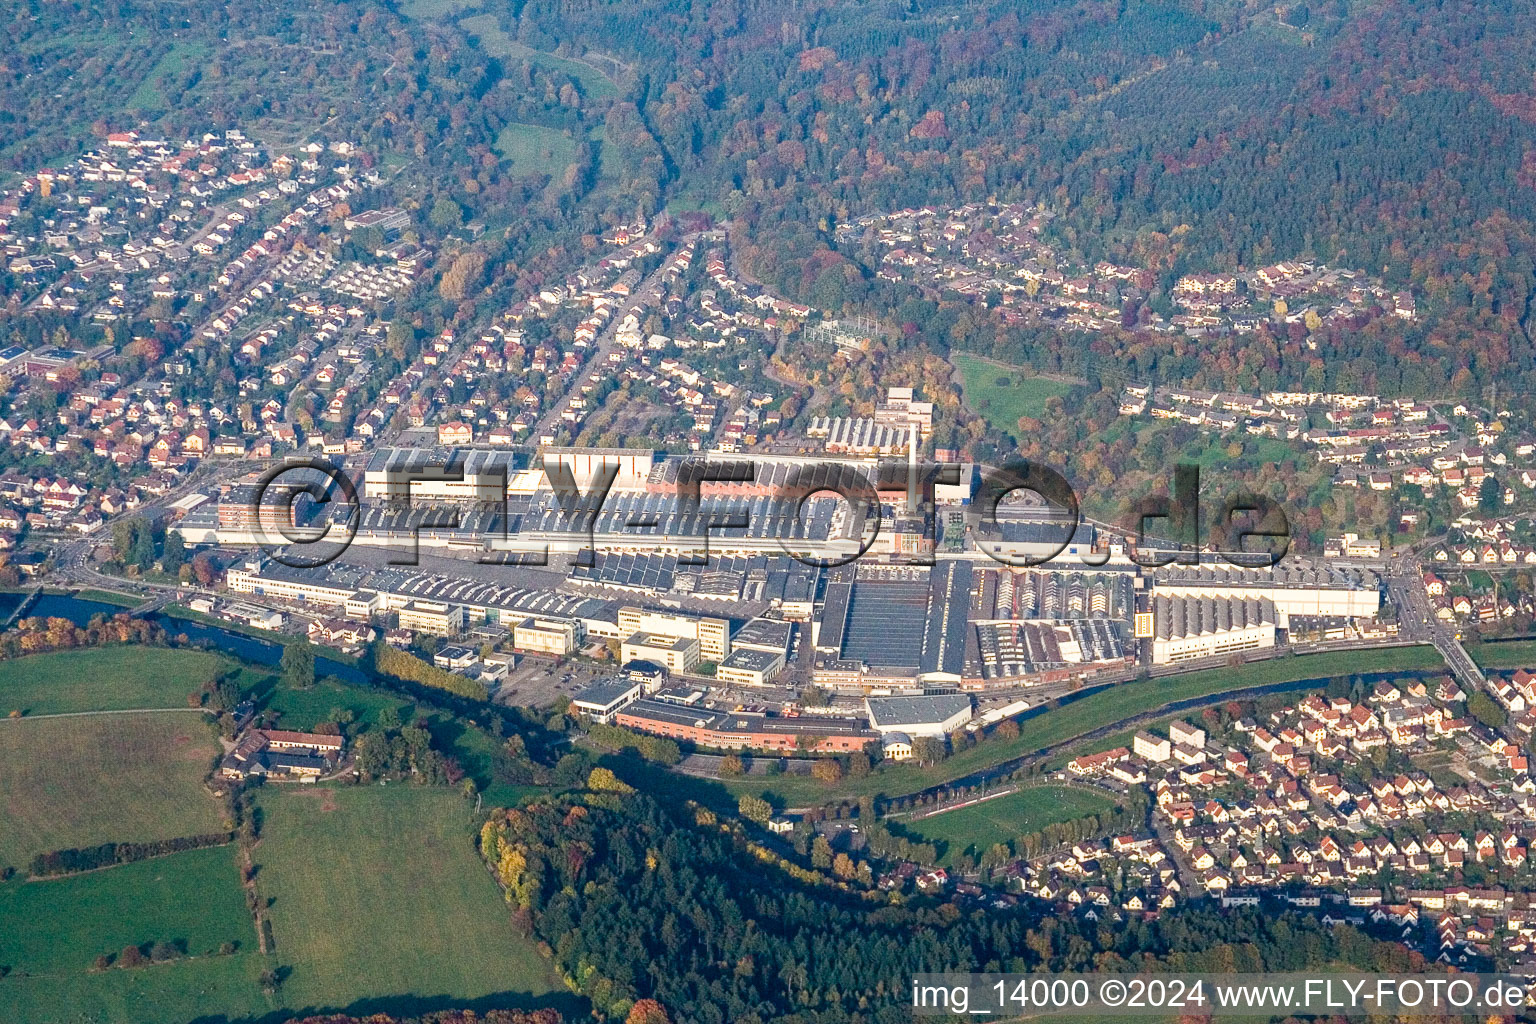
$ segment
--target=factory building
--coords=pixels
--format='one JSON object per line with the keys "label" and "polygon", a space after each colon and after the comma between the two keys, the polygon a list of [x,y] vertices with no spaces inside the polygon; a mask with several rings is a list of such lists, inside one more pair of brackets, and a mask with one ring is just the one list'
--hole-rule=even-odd
{"label": "factory building", "polygon": [[347,566],[335,565],[322,572],[289,566],[256,556],[237,566],[231,566],[226,573],[226,588],[233,592],[304,603],[343,607],[356,592],[361,581],[367,574],[366,570]]}
{"label": "factory building", "polygon": [[539,653],[560,657],[573,653],[582,639],[580,624],[567,619],[555,619],[540,617],[530,617],[516,624],[513,629],[513,643],[517,650]]}
{"label": "factory building", "polygon": [[544,446],[534,461],[535,469],[557,464],[572,474],[576,486],[584,493],[589,490],[593,482],[610,471],[615,474],[612,485],[614,491],[644,491],[654,466],[655,452],[648,449],[608,448],[580,448]]}
{"label": "factory building", "polygon": [[1157,597],[1214,597],[1237,599],[1265,598],[1273,602],[1278,628],[1288,629],[1289,615],[1364,617],[1375,617],[1381,605],[1380,579],[1373,571],[1290,558],[1274,568],[1256,569],[1224,565],[1179,566],[1171,565],[1156,569],[1152,575],[1152,594]]}
{"label": "factory building", "polygon": [[640,681],[627,678],[619,678],[596,682],[580,690],[573,696],[570,706],[575,713],[584,715],[601,724],[612,724],[618,712],[640,697],[643,687]]}
{"label": "factory building", "polygon": [[769,651],[744,647],[738,647],[717,666],[716,678],[723,683],[748,686],[763,686],[772,681],[784,667],[785,659],[782,651]]}
{"label": "factory building", "polygon": [[678,638],[687,638],[697,641],[697,658],[717,662],[723,660],[731,651],[729,619],[691,616],[682,614],[649,610],[627,604],[618,610],[618,625],[621,636],[627,637],[637,633],[646,633]]}
{"label": "factory building", "polygon": [[866,697],[866,706],[872,727],[882,735],[898,732],[910,737],[944,737],[969,722],[973,712],[971,698],[964,694],[936,694],[914,696]]}
{"label": "factory building", "polygon": [[664,700],[640,698],[618,711],[613,719],[617,725],[713,749],[770,751],[781,754],[812,753],[843,753],[859,751],[879,736],[865,728],[860,720],[848,718],[782,717],[755,711],[722,711],[682,705]]}
{"label": "factory building", "polygon": [[1153,647],[1153,664],[1169,664],[1245,650],[1273,647],[1276,640],[1277,618],[1275,603],[1268,597],[1217,597],[1209,596],[1177,597],[1157,596],[1153,601],[1154,628]]}
{"label": "factory building", "polygon": [[457,636],[463,632],[468,624],[464,606],[440,602],[416,600],[399,609],[399,627],[441,636]]}
{"label": "factory building", "polygon": [[429,448],[383,448],[373,453],[364,472],[363,497],[370,499],[392,501],[423,501],[499,503],[506,497],[510,480],[516,476],[525,457],[509,451],[465,448],[452,446],[437,446]]}
{"label": "factory building", "polygon": [[671,673],[684,673],[693,669],[700,661],[700,649],[698,641],[693,638],[645,632],[637,632],[621,643],[621,660],[625,665],[639,660],[663,666]]}

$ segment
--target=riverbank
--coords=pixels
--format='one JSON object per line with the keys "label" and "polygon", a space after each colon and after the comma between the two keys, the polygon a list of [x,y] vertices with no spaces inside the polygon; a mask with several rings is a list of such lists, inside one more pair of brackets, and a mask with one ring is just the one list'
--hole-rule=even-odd
{"label": "riverbank", "polygon": [[1370,680],[1396,674],[1444,671],[1444,663],[1431,645],[1362,651],[1334,652],[1278,658],[1241,666],[1087,688],[1055,702],[1028,709],[1019,718],[1020,734],[1012,739],[992,737],[927,769],[911,762],[885,765],[863,778],[847,778],[833,784],[801,775],[750,776],[722,781],[734,795],[759,795],[782,807],[802,808],[870,796],[889,799],[923,794],[948,787],[972,785],[1010,773],[1027,762],[1047,757],[1062,747],[1113,733],[1143,715],[1175,714],[1190,709],[1204,701],[1257,696],[1286,689],[1321,689],[1334,676],[1360,676]]}
{"label": "riverbank", "polygon": [[[186,636],[189,645],[217,651],[254,665],[269,668],[279,665],[284,646],[297,638],[247,628],[172,605],[145,616],[171,636]],[[110,595],[105,592],[44,591],[27,611],[28,617],[59,617],[85,627],[95,615],[114,616],[126,610],[124,604],[85,597],[87,593]],[[335,676],[354,685],[371,685],[356,658],[319,647],[316,658],[316,676]],[[29,592],[0,591],[0,621],[9,616]]]}

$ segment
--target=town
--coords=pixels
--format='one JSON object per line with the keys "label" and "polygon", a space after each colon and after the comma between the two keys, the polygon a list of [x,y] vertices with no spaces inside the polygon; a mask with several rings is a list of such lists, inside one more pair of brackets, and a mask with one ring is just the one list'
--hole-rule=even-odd
{"label": "town", "polygon": [[6,21],[0,71],[0,1016],[6,1024],[722,1024],[889,1024],[922,1015],[1252,1016],[1331,1021],[1467,1015],[1514,1024],[1536,977],[1536,144],[1536,19],[1510,3],[996,2],[833,4],[256,0],[238,5],[28,3]]}
{"label": "town", "polygon": [[[0,193],[0,234],[18,301],[37,314],[0,354],[1,438],[15,458],[0,480],[0,542],[11,584],[98,586],[353,657],[378,644],[413,653],[499,707],[560,707],[590,723],[677,742],[686,772],[721,779],[741,756],[801,776],[838,757],[930,766],[987,737],[1109,688],[1326,652],[1387,652],[1433,644],[1447,670],[1300,698],[1259,691],[1051,767],[1058,784],[1146,802],[1145,828],[1038,849],[983,850],[963,866],[905,863],[877,881],[987,898],[982,881],[1089,915],[1149,915],[1198,895],[1241,906],[1275,898],[1333,919],[1393,928],[1431,961],[1533,965],[1527,857],[1536,810],[1526,754],[1536,716],[1536,675],[1482,673],[1462,645],[1465,628],[1536,614],[1536,594],[1510,577],[1536,560],[1536,529],[1524,507],[1536,480],[1536,438],[1498,408],[1283,389],[1248,395],[1124,381],[1118,412],[1277,443],[1333,468],[1332,487],[1387,494],[1398,520],[1388,535],[1338,529],[1323,546],[1262,567],[1236,564],[1220,550],[1164,551],[1130,525],[1076,516],[1022,488],[979,516],[985,466],[945,442],[955,407],[909,380],[884,380],[858,401],[803,402],[774,359],[795,346],[856,365],[888,329],[870,318],[836,318],[742,279],[729,230],[644,216],[593,239],[580,266],[438,328],[396,314],[401,300],[429,287],[453,302],[476,294],[486,267],[473,244],[487,229],[454,209],[406,210],[373,155],[342,139],[277,151],[231,128],[180,141],[114,132],[96,149]],[[868,216],[836,227],[837,243],[877,264],[879,281],[996,305],[1007,323],[1183,335],[1251,332],[1260,320],[1306,325],[1418,316],[1413,298],[1361,273],[1304,261],[1178,278],[1168,297],[1177,310],[1121,324],[1120,304],[1154,288],[1150,271],[1108,264],[1074,267],[1050,245],[1048,208],[976,203]],[[340,736],[249,726],[248,717],[217,769],[222,779],[316,780],[347,772]],[[870,507],[815,481],[851,468],[873,484]],[[776,807],[771,832],[812,828]],[[923,481],[916,468],[929,457],[955,471]],[[316,565],[301,556],[344,536]],[[858,853],[855,831],[826,832]]]}

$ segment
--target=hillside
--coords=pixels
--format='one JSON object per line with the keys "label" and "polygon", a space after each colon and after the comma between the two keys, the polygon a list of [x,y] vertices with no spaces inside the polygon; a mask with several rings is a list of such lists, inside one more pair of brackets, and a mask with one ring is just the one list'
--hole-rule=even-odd
{"label": "hillside", "polygon": [[[868,211],[995,196],[1046,201],[1065,211],[1058,230],[1086,259],[1151,259],[1166,287],[1178,274],[1204,266],[1247,267],[1300,256],[1364,266],[1422,294],[1432,315],[1409,328],[1329,332],[1326,349],[1278,351],[1274,369],[1298,381],[1315,361],[1339,388],[1422,393],[1536,370],[1526,319],[1531,298],[1536,204],[1536,96],[1522,56],[1532,50],[1532,5],[1341,3],[1284,8],[1234,4],[952,3],[911,8],[904,4],[812,5],[791,19],[741,3],[695,8],[666,5],[528,4],[520,30],[543,46],[621,47],[653,75],[638,108],[665,155],[670,190],[683,201],[712,202],[755,228],[761,241],[749,263],[765,282],[827,305],[897,300],[827,250],[827,226]],[[1218,342],[1197,360],[1167,351],[1144,356],[1112,341],[1098,342],[1088,358],[1054,337],[1022,339],[996,356],[1041,364],[1054,354],[1070,367],[1130,364],[1175,380],[1202,371],[1231,387],[1244,338]],[[969,343],[930,309],[912,315],[932,347]]]}
{"label": "hillside", "polygon": [[1271,6],[1239,3],[952,0],[937,4],[811,2],[789,12],[732,0],[719,4],[535,2],[519,5],[405,5],[404,13],[363,1],[302,10],[268,3],[244,4],[231,24],[191,9],[175,24],[148,10],[49,5],[8,26],[0,81],[7,138],[0,164],[23,174],[130,123],[183,134],[226,122],[290,142],[343,122],[424,209],[445,198],[496,230],[486,241],[499,281],[529,287],[583,238],[633,212],[702,210],[746,230],[742,264],[763,283],[832,311],[863,308],[914,326],[905,337],[928,350],[988,347],[1001,360],[1077,373],[1107,369],[1229,387],[1252,379],[1242,337],[1216,340],[1200,355],[1103,336],[1088,346],[1060,331],[1012,334],[886,289],[831,244],[835,225],[874,210],[994,197],[1051,204],[1069,252],[1155,266],[1160,290],[1189,269],[1249,267],[1299,257],[1364,268],[1420,296],[1425,315],[1412,325],[1330,325],[1311,348],[1280,337],[1263,359],[1273,379],[1388,393],[1469,393],[1493,381],[1532,383],[1536,354],[1527,324],[1536,283],[1536,93],[1525,60],[1536,43],[1532,0],[1416,6],[1395,0]]}

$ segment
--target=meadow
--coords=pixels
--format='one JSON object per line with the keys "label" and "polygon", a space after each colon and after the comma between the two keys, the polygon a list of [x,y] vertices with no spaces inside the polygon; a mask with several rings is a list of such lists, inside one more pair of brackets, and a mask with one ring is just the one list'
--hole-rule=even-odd
{"label": "meadow", "polygon": [[241,690],[262,710],[277,713],[281,728],[305,731],[332,720],[337,709],[349,710],[354,717],[349,732],[372,727],[386,707],[395,710],[403,718],[426,717],[437,744],[454,755],[492,802],[515,804],[524,791],[495,784],[490,765],[496,744],[485,732],[466,729],[444,713],[419,708],[404,696],[323,679],[304,691],[286,686],[269,669],[240,665],[218,655],[202,651],[127,645],[46,653],[0,663],[0,718],[14,708],[29,717],[97,711],[187,708],[187,697],[206,681],[228,671],[238,671]]}
{"label": "meadow", "polygon": [[[192,851],[61,879],[0,883],[0,964],[12,970],[0,983],[8,1024],[41,1024],[76,1017],[120,1024],[172,1024],[203,1016],[255,1017],[278,1011],[414,1012],[468,1002],[486,1006],[572,1005],[533,944],[514,930],[509,910],[475,854],[470,804],[449,790],[406,787],[266,787],[259,796],[264,828],[255,852],[259,892],[269,903],[275,945],[261,956],[240,887],[235,846]],[[190,958],[133,969],[90,970],[96,956],[155,941],[180,942]],[[283,979],[274,996],[264,996],[258,978],[271,969]],[[235,943],[233,954],[217,955],[224,942]]]}
{"label": "meadow", "polygon": [[0,886],[0,920],[27,922],[25,927],[0,929],[0,962],[16,972],[51,975],[86,972],[99,954],[117,954],[127,946],[162,941],[181,943],[189,956],[215,954],[224,942],[234,943],[237,952],[256,949],[256,934],[240,890],[235,848],[232,844],[178,853],[78,875],[34,881],[17,878]]}
{"label": "meadow", "polygon": [[[181,853],[59,879],[25,880],[27,864],[37,852],[116,841],[144,841],[217,831],[225,827],[219,807],[201,784],[220,750],[211,718],[186,703],[203,682],[234,669],[245,692],[289,728],[308,729],[347,709],[358,727],[372,726],[387,709],[427,723],[439,748],[452,752],[494,803],[513,804],[530,790],[495,783],[490,772],[496,742],[490,735],[395,694],[322,680],[306,690],[289,688],[272,672],[199,651],[125,646],[56,652],[0,663],[0,703],[28,713],[0,723],[0,863],[20,869],[0,890],[1,1017],[9,1024],[44,1024],[75,1018],[127,1024],[176,1024],[207,1015],[248,1018],[326,1008],[413,1013],[469,1001],[487,1006],[572,1005],[533,946],[514,931],[506,905],[474,853],[473,804],[454,790],[395,785],[352,788],[267,786],[259,794],[263,833],[255,851],[261,897],[270,900],[276,949],[263,957],[242,896],[234,845]],[[181,942],[189,957],[132,969],[91,970],[96,956],[155,941]],[[284,979],[273,995],[264,995],[259,976],[270,969]],[[238,944],[231,955],[205,955],[227,942]]]}
{"label": "meadow", "polygon": [[1513,640],[1469,644],[1467,648],[1469,654],[1480,668],[1504,670],[1522,668],[1536,668],[1536,640]]}
{"label": "meadow", "polygon": [[995,844],[1008,842],[1023,834],[1040,830],[1048,825],[1110,810],[1114,806],[1108,797],[1077,787],[1055,786],[1032,786],[1001,797],[916,820],[903,819],[903,831],[917,840],[939,843],[941,865],[948,865],[958,856],[967,852],[979,855]]}
{"label": "meadow", "polygon": [[[1044,413],[1046,402],[1053,397],[1065,397],[1074,386],[1060,381],[1032,375],[1026,369],[1006,366],[965,352],[953,352],[951,358],[961,377],[964,400],[967,406],[1002,432],[1018,437],[1018,420],[1025,416],[1040,418]],[[999,385],[999,380],[1007,380],[1007,385]]]}
{"label": "meadow", "polygon": [[[269,786],[259,794],[264,829],[255,850],[257,884],[273,924],[274,949],[262,956],[241,891],[235,845],[190,851],[59,879],[0,882],[0,966],[11,969],[0,982],[6,1024],[44,1024],[79,1019],[111,1024],[180,1024],[191,1019],[234,1019],[328,1011],[416,1013],[457,1004],[518,1007],[545,1005],[580,1009],[562,990],[532,943],[515,932],[508,908],[475,854],[470,804],[451,791],[403,786],[350,788]],[[159,941],[178,943],[188,957],[131,969],[92,970],[96,956]],[[283,979],[275,994],[264,995],[259,978],[268,969]],[[218,952],[225,942],[235,944],[232,954]]]}
{"label": "meadow", "polygon": [[365,689],[326,679],[319,680],[312,688],[302,690],[280,685],[278,676],[263,675],[245,693],[263,709],[278,713],[281,727],[301,731],[311,731],[317,724],[333,720],[336,709],[350,711],[354,717],[353,730],[372,727],[386,708],[405,714],[413,705],[408,699],[385,691]]}
{"label": "meadow", "polygon": [[[88,1020],[118,1024],[177,1024],[213,1012],[245,1017],[268,1013],[277,1007],[263,995],[257,980],[268,961],[257,952],[256,934],[242,896],[234,846],[189,851],[67,878],[0,883],[0,965],[11,969],[0,985],[7,1024],[55,1024],[60,1021]],[[183,943],[188,958],[134,968],[91,969],[98,954],[118,954],[127,946],[159,941]],[[218,954],[225,942],[235,945],[232,955]]]}
{"label": "meadow", "polygon": [[434,20],[474,5],[472,0],[407,0],[399,6],[401,13],[410,18],[418,20]]}
{"label": "meadow", "polygon": [[0,820],[0,864],[23,870],[35,854],[63,848],[89,846],[107,842],[141,842],[214,832],[225,828],[218,805],[202,784],[220,750],[214,728],[202,713],[186,710],[0,721]]}
{"label": "meadow", "polygon": [[293,968],[282,989],[289,1005],[343,1006],[390,992],[419,994],[464,1001],[504,994],[514,1004],[528,1005],[554,991],[556,982],[531,942],[514,932],[508,908],[480,862],[472,841],[471,804],[448,790],[395,785],[351,788],[267,789],[259,797],[264,829],[256,853],[261,894],[276,898],[270,910],[277,945],[276,960]]}
{"label": "meadow", "polygon": [[165,88],[166,82],[184,79],[190,68],[204,60],[211,52],[207,44],[198,42],[176,41],[125,102],[131,110],[163,110],[167,103]]}
{"label": "meadow", "polygon": [[509,163],[515,176],[540,175],[559,176],[576,158],[576,143],[556,129],[527,124],[510,124],[500,132],[494,145],[496,152]]}
{"label": "meadow", "polygon": [[[614,82],[594,65],[582,60],[562,57],[532,48],[508,36],[500,27],[495,14],[481,14],[459,20],[461,29],[477,36],[483,49],[491,55],[513,60],[526,60],[533,64],[568,75],[579,82],[582,90],[587,96],[598,98],[613,96],[617,91]],[[443,6],[455,0],[425,0],[434,7]],[[413,0],[419,4],[424,0]]]}
{"label": "meadow", "polygon": [[0,663],[0,715],[18,709],[28,716],[95,711],[186,707],[186,696],[230,666],[229,662],[215,654],[194,650],[125,645],[38,654]]}

